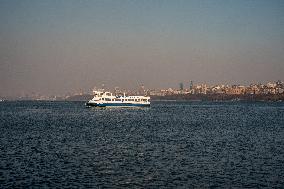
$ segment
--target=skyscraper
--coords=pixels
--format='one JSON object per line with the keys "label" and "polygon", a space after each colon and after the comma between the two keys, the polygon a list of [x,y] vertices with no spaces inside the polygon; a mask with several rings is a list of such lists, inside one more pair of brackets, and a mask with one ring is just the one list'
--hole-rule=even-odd
{"label": "skyscraper", "polygon": [[192,90],[193,88],[193,81],[190,81],[190,85],[189,89]]}
{"label": "skyscraper", "polygon": [[184,88],[183,85],[183,83],[180,83],[179,85],[180,87],[181,92]]}

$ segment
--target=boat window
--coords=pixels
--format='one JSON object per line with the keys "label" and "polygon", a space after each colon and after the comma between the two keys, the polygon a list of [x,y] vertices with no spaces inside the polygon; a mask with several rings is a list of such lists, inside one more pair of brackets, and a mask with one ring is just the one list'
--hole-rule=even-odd
{"label": "boat window", "polygon": [[105,101],[111,101],[111,99],[109,98],[105,98]]}
{"label": "boat window", "polygon": [[121,99],[115,99],[115,101],[121,101]]}

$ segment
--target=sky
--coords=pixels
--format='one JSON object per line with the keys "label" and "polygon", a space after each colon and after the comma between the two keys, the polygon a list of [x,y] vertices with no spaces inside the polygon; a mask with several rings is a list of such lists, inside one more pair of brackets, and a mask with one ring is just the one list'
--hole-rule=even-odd
{"label": "sky", "polygon": [[284,0],[278,0],[142,0],[0,0],[0,96],[8,95],[13,96],[25,94],[37,93],[50,95],[55,94],[63,94],[90,90],[95,86],[100,87],[103,83],[108,89],[117,86],[121,88],[134,89],[143,84],[147,88],[178,88],[181,81],[187,88],[191,80],[195,83],[222,84],[244,84],[284,80]]}

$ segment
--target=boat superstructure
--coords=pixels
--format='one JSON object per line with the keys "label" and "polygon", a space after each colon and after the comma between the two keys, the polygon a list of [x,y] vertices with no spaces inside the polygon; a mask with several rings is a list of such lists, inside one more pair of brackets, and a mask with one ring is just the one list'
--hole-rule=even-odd
{"label": "boat superstructure", "polygon": [[92,99],[86,103],[86,106],[103,107],[149,107],[150,105],[150,97],[148,96],[126,96],[125,94],[121,95],[114,95],[110,92],[98,91],[93,91],[94,95],[93,99]]}

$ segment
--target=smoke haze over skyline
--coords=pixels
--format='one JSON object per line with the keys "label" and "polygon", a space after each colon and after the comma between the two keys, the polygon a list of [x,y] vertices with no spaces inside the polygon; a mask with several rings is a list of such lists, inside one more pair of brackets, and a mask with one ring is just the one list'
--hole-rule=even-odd
{"label": "smoke haze over skyline", "polygon": [[223,0],[209,1],[190,1],[186,0],[168,1],[103,0],[99,1],[55,0],[47,1],[29,0],[0,0],[0,95],[12,95],[35,92],[46,94],[64,94],[82,89],[87,90],[104,83],[107,87],[136,88],[143,84],[148,88],[156,88],[177,87],[180,82],[188,82],[192,80],[198,82],[234,84],[247,84],[253,82],[266,82],[272,80],[283,80],[284,70],[284,1],[273,0],[229,1]]}

